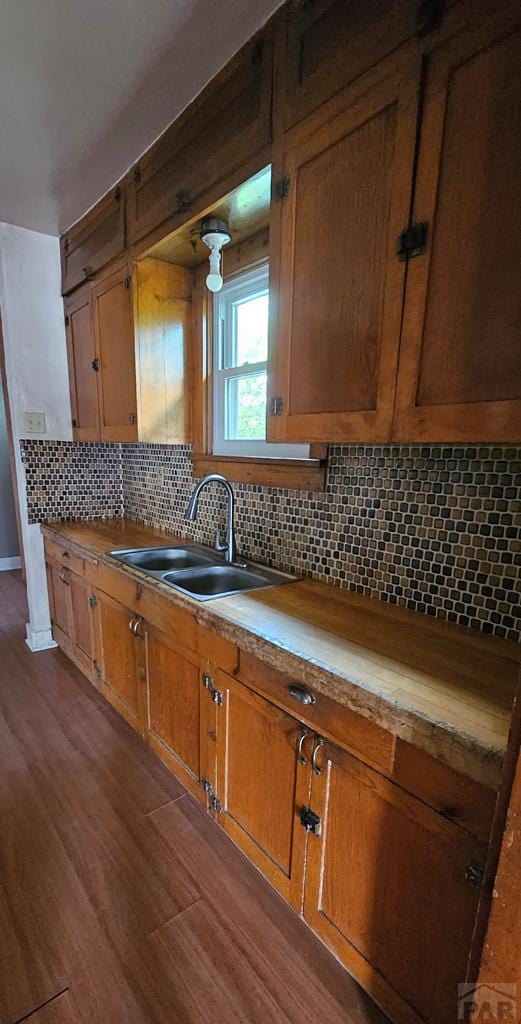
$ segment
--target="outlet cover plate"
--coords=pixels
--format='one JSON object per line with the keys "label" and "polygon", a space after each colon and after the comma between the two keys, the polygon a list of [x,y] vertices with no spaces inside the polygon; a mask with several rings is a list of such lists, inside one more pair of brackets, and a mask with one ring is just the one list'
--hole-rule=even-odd
{"label": "outlet cover plate", "polygon": [[32,412],[26,412],[24,415],[24,421],[25,431],[29,434],[42,434],[46,433],[46,419],[44,413]]}

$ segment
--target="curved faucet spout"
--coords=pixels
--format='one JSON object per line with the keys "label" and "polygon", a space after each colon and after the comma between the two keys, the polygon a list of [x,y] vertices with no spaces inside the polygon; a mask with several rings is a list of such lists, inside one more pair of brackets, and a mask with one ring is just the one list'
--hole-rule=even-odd
{"label": "curved faucet spout", "polygon": [[227,497],[227,528],[225,545],[216,544],[217,549],[225,551],[225,560],[229,562],[235,562],[237,557],[234,523],[235,500],[233,489],[230,482],[222,474],[212,473],[201,479],[195,488],[191,496],[186,513],[186,519],[192,523],[196,520],[198,512],[198,500],[203,488],[212,483],[221,484],[225,489]]}

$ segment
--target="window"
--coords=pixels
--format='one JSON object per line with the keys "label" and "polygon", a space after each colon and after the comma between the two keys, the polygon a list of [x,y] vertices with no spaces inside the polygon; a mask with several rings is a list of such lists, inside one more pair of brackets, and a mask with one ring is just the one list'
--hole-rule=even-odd
{"label": "window", "polygon": [[309,458],[308,445],[275,444],[266,442],[266,414],[269,284],[269,267],[265,264],[241,274],[226,282],[214,299],[214,401],[213,454],[252,457]]}

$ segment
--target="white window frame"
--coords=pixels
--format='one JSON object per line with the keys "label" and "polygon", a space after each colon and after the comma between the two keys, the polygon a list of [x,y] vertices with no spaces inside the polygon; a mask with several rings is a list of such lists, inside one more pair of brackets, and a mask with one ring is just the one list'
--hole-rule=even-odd
{"label": "white window frame", "polygon": [[231,354],[234,348],[232,305],[242,299],[250,298],[269,292],[269,266],[267,262],[249,270],[243,271],[225,281],[222,290],[214,295],[213,304],[213,454],[218,455],[264,458],[309,459],[309,446],[300,444],[282,444],[269,442],[265,440],[239,440],[226,438],[225,424],[226,412],[226,388],[228,379],[267,371],[267,361],[235,367],[226,368],[225,352]]}

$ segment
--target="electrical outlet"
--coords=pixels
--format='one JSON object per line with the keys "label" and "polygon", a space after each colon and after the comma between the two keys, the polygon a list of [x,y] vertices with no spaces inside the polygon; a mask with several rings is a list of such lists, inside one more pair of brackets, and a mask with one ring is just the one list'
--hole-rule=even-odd
{"label": "electrical outlet", "polygon": [[26,412],[24,415],[24,421],[25,431],[29,434],[42,434],[46,433],[46,419],[44,413],[30,412]]}

